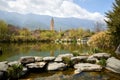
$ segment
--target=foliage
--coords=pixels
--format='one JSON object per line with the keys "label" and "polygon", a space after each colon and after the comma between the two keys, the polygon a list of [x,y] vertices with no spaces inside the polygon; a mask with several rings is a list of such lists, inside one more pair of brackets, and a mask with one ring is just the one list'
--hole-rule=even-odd
{"label": "foliage", "polygon": [[96,47],[92,48],[89,48],[91,49],[87,52],[90,54],[98,53],[103,52],[102,50]]}
{"label": "foliage", "polygon": [[71,58],[69,57],[62,57],[63,62],[69,66],[73,65],[72,64]]}
{"label": "foliage", "polygon": [[68,38],[75,39],[86,37],[88,37],[92,35],[92,32],[89,30],[85,30],[81,28],[77,29],[73,29],[67,30],[64,32],[64,37]]}
{"label": "foliage", "polygon": [[14,42],[34,42],[32,41],[36,42],[41,41],[42,43],[42,41],[46,42],[46,41],[48,42],[53,41],[57,39],[72,39],[72,42],[75,43],[76,43],[77,39],[86,37],[90,37],[92,34],[92,33],[89,29],[87,30],[82,29],[82,28],[77,29],[73,29],[57,32],[59,31],[44,30],[37,29],[35,30],[30,31],[28,28],[20,28],[16,26],[9,24],[7,25],[4,21],[0,21],[0,41],[3,42],[1,41]]}
{"label": "foliage", "polygon": [[74,51],[71,53],[75,56],[80,56],[80,55],[79,51]]}
{"label": "foliage", "polygon": [[104,67],[106,66],[106,59],[102,58],[100,59],[98,64]]}
{"label": "foliage", "polygon": [[8,28],[7,25],[4,21],[0,20],[0,39],[4,40],[4,38],[5,40],[8,35],[7,32],[8,32]]}
{"label": "foliage", "polygon": [[8,75],[10,79],[16,79],[20,77],[23,69],[23,66],[18,64],[16,64],[12,65],[12,66],[8,68]]}
{"label": "foliage", "polygon": [[110,33],[111,37],[110,40],[111,38],[111,42],[113,42],[112,45],[114,45],[116,48],[120,43],[120,0],[115,0],[115,3],[113,3],[113,10],[112,11],[108,11],[106,14],[107,19],[106,22],[108,26],[108,29]]}
{"label": "foliage", "polygon": [[56,39],[56,35],[55,37],[56,33],[55,31],[43,31],[41,32],[40,33],[40,38],[43,39],[47,39],[45,40],[49,39],[52,40]]}
{"label": "foliage", "polygon": [[107,31],[105,31],[97,33],[91,37],[88,41],[88,45],[92,46],[93,47],[97,47],[101,49],[104,49],[112,47],[111,45],[110,36],[110,34],[109,36]]}

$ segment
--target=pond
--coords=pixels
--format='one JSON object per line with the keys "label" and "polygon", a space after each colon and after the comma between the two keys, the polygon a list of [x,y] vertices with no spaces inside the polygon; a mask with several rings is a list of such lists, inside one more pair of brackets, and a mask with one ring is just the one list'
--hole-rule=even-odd
{"label": "pond", "polygon": [[62,44],[46,43],[20,43],[22,44],[18,43],[20,44],[15,43],[17,44],[13,43],[9,44],[5,43],[6,44],[1,43],[0,46],[0,47],[2,50],[2,54],[0,54],[0,61],[6,61],[4,60],[10,61],[14,61],[19,59],[20,57],[25,56],[43,56],[41,57],[50,56],[56,56],[60,54],[64,54],[73,52],[74,51],[79,51],[80,53],[84,53],[89,50],[89,47],[86,45],[70,44]]}
{"label": "pond", "polygon": [[[10,43],[12,44],[4,43],[5,44],[1,43],[0,44],[0,49],[3,51],[1,55],[0,53],[0,61],[6,61],[4,60],[10,61],[14,61],[19,59],[20,57],[25,56],[43,56],[41,57],[50,56],[56,56],[60,54],[72,53],[74,51],[79,51],[81,54],[84,53],[84,55],[87,54],[87,53],[90,49],[91,48],[86,45],[74,44],[63,44],[47,43]],[[36,73],[35,72],[31,73],[24,77],[19,80],[109,80],[107,79],[112,80],[118,80],[120,79],[119,77],[120,75],[113,73],[105,71],[101,72],[83,72],[77,75],[73,75],[74,71],[74,69],[67,69],[69,70],[61,71],[44,72],[40,72]]]}

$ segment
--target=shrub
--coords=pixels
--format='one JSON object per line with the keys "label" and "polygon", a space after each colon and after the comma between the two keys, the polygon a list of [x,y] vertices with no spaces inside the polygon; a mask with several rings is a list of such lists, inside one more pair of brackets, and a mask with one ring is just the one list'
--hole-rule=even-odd
{"label": "shrub", "polygon": [[71,58],[69,57],[62,57],[63,62],[69,66],[73,65],[72,64]]}
{"label": "shrub", "polygon": [[103,52],[100,48],[96,47],[94,48],[89,48],[91,49],[87,52],[90,54],[98,53]]}
{"label": "shrub", "polygon": [[105,31],[97,33],[91,37],[88,41],[88,45],[95,47],[97,47],[101,49],[110,48],[111,47],[110,42],[111,44],[110,38],[110,34],[109,36],[107,31]]}
{"label": "shrub", "polygon": [[106,66],[106,59],[102,58],[100,59],[98,64],[104,67]]}
{"label": "shrub", "polygon": [[79,51],[74,51],[72,52],[73,56],[80,56],[80,55]]}
{"label": "shrub", "polygon": [[16,79],[20,77],[23,69],[23,66],[22,65],[14,64],[16,65],[12,65],[12,66],[8,68],[8,77],[12,80],[12,79]]}

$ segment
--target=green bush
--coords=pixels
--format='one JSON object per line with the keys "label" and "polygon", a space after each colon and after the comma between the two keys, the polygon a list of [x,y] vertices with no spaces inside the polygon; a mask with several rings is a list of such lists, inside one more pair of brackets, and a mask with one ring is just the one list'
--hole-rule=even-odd
{"label": "green bush", "polygon": [[103,52],[100,48],[94,47],[96,48],[89,48],[91,49],[87,52],[90,54],[98,53]]}
{"label": "green bush", "polygon": [[72,52],[73,56],[80,56],[80,55],[79,51],[74,51]]}
{"label": "green bush", "polygon": [[12,65],[12,66],[8,68],[8,77],[12,80],[12,79],[16,79],[20,77],[23,69],[23,66],[18,64],[14,64],[16,65]]}
{"label": "green bush", "polygon": [[63,62],[69,66],[73,65],[72,64],[71,58],[69,57],[62,57]]}
{"label": "green bush", "polygon": [[104,67],[106,66],[106,59],[102,58],[100,59],[98,64]]}

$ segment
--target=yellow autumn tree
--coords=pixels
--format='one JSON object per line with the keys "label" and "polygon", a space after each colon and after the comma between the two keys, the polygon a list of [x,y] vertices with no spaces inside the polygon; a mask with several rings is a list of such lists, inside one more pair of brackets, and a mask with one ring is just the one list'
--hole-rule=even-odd
{"label": "yellow autumn tree", "polygon": [[103,31],[98,33],[97,33],[92,36],[88,41],[88,43],[90,46],[97,47],[103,49],[113,47],[109,44],[111,44],[110,37],[110,35],[108,35],[108,31]]}

